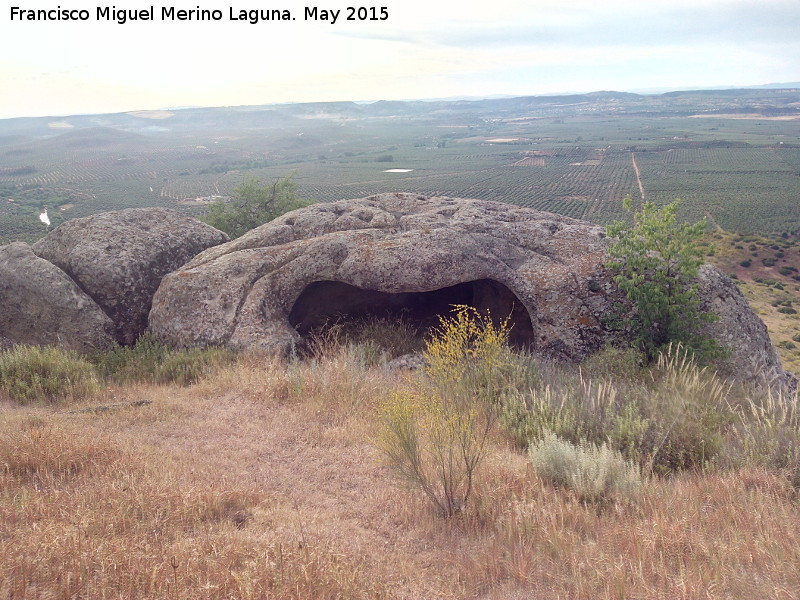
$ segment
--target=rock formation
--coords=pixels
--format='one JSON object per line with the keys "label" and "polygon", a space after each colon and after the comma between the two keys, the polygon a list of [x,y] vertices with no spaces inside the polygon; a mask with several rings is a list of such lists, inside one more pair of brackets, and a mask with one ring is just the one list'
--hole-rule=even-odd
{"label": "rock formation", "polygon": [[226,234],[206,224],[168,209],[158,208],[136,208],[98,214],[66,222],[33,245],[34,252],[63,270],[113,321],[115,328],[115,339],[122,344],[132,344],[145,329],[152,298],[164,275],[178,268],[202,250],[228,240]]}
{"label": "rock formation", "polygon": [[20,242],[0,247],[0,340],[4,344],[55,344],[83,351],[108,347],[115,341],[125,344],[133,343],[145,330],[152,297],[163,275],[179,267],[200,251],[229,239],[225,234],[203,223],[167,209],[147,208],[107,212],[66,222],[31,247]]}
{"label": "rock formation", "polygon": [[58,345],[82,352],[106,348],[112,345],[114,328],[111,320],[89,296],[79,288],[69,276],[56,266],[37,256],[27,244],[17,242],[0,247],[0,342],[0,346],[16,343],[47,345]]}
{"label": "rock formation", "polygon": [[[613,339],[603,320],[621,296],[604,265],[608,258],[604,229],[583,221],[495,202],[399,194],[383,194],[362,199],[320,204],[293,211],[226,244],[210,248],[164,279],[154,298],[149,328],[168,343],[183,346],[217,344],[229,347],[285,351],[301,339],[301,335],[336,313],[355,315],[400,312],[413,319],[431,323],[453,304],[468,304],[512,320],[512,341],[540,353],[568,360],[580,360]],[[709,265],[700,272],[704,307],[721,317],[708,330],[721,344],[733,350],[725,366],[741,380],[769,380],[783,384],[789,381],[764,326],[729,279]]]}
{"label": "rock formation", "polygon": [[170,343],[181,345],[222,344],[236,348],[286,349],[300,339],[300,334],[337,312],[355,314],[403,311],[422,321],[449,310],[451,304],[469,304],[512,319],[514,341],[563,358],[580,359],[601,346],[607,337],[600,320],[609,308],[613,288],[603,266],[607,248],[603,228],[573,219],[498,203],[447,198],[427,198],[409,194],[384,194],[364,199],[321,204],[293,211],[227,244],[210,249],[164,279],[154,299],[150,320],[151,330]]}
{"label": "rock formation", "polygon": [[703,265],[698,274],[700,304],[701,310],[714,313],[719,317],[716,321],[704,326],[704,334],[716,340],[729,354],[718,362],[719,370],[723,373],[738,379],[756,383],[782,386],[786,383],[789,388],[796,388],[797,382],[793,375],[786,373],[782,367],[778,352],[769,337],[766,325],[753,311],[739,289],[730,278],[717,269],[709,265]]}

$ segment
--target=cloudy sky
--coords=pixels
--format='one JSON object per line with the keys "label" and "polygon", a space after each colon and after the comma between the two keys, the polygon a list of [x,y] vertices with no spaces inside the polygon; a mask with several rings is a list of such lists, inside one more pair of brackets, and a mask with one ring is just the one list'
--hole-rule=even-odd
{"label": "cloudy sky", "polygon": [[[800,81],[800,1],[791,0],[493,0],[482,3],[426,0],[378,0],[389,12],[386,21],[346,22],[348,2],[315,5],[294,0],[209,2],[153,4],[155,20],[122,24],[97,19],[98,5],[83,1],[13,0],[0,9],[0,118],[139,110],[183,106],[211,106],[341,100],[418,99],[465,96],[550,94],[572,91],[674,89],[741,86]],[[87,9],[90,20],[48,22],[11,19],[11,5],[26,9]],[[254,8],[288,9],[297,20],[251,23],[230,20],[230,13]],[[221,21],[162,21],[161,10],[165,7],[220,9]],[[304,21],[305,6],[340,12],[337,23]],[[111,5],[119,9],[137,9],[151,5],[121,1]]]}

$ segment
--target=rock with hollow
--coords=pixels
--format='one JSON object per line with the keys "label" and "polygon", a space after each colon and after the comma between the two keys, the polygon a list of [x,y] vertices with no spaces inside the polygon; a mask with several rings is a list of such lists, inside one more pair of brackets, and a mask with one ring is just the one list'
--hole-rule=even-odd
{"label": "rock with hollow", "polygon": [[[422,326],[432,325],[455,305],[469,305],[512,324],[511,342],[541,354],[576,362],[621,337],[607,328],[606,320],[622,297],[605,265],[609,258],[604,228],[584,221],[495,202],[402,194],[382,194],[361,199],[319,204],[293,211],[229,243],[210,248],[164,279],[154,298],[148,327],[164,341],[178,346],[209,345],[287,352],[310,331],[338,314],[353,317],[399,315]],[[788,380],[764,326],[729,279],[713,267],[704,267],[700,283],[705,307],[721,316],[708,332],[726,347],[759,349],[755,352],[735,350],[727,366],[737,378],[750,381],[769,379],[784,385]]]}
{"label": "rock with hollow", "polygon": [[512,341],[564,358],[579,359],[600,347],[607,337],[600,320],[609,309],[613,287],[603,265],[607,251],[602,227],[557,215],[491,202],[400,194],[383,194],[362,199],[319,204],[291,212],[231,242],[208,250],[165,278],[153,301],[149,328],[164,340],[177,345],[221,344],[231,347],[286,351],[311,329],[338,313],[352,316],[398,314],[425,324],[436,324],[436,315],[448,312],[452,305],[467,304],[512,322]]}

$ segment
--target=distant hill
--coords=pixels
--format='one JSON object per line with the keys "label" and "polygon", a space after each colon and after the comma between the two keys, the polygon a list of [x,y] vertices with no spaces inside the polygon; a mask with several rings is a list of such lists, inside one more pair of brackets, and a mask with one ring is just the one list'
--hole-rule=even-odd
{"label": "distant hill", "polygon": [[449,115],[471,115],[478,119],[527,110],[536,110],[535,116],[565,116],[573,114],[646,114],[667,116],[688,115],[698,112],[745,113],[760,112],[771,115],[800,115],[800,84],[773,84],[741,89],[671,91],[656,95],[627,92],[605,91],[577,94],[446,100],[379,101],[371,103],[341,102],[323,102],[231,107],[177,109],[106,114],[0,119],[0,146],[11,136],[51,137],[68,130],[106,128],[134,133],[185,132],[280,128],[310,120],[337,121],[407,117],[424,118],[439,118]]}

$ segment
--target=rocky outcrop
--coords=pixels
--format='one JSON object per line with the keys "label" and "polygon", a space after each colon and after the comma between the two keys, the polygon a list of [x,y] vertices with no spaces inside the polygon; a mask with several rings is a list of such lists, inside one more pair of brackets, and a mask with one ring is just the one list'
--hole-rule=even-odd
{"label": "rocky outcrop", "polygon": [[163,276],[184,264],[200,251],[229,240],[225,234],[206,224],[168,209],[158,208],[136,208],[97,214],[89,217],[67,221],[32,246],[37,255],[63,270],[85,294],[91,298],[114,323],[114,338],[121,344],[132,344],[145,329],[152,298]]}
{"label": "rocky outcrop", "polygon": [[299,334],[335,313],[403,311],[423,320],[448,309],[450,304],[470,304],[500,317],[512,316],[516,341],[561,358],[580,359],[600,347],[607,337],[601,321],[610,306],[613,287],[603,267],[607,247],[603,228],[574,219],[498,203],[447,198],[427,198],[409,194],[384,194],[364,199],[321,204],[293,211],[227,244],[210,249],[164,279],[154,299],[149,328],[166,341],[180,345],[223,344],[235,348],[286,349],[299,340]]}
{"label": "rocky outcrop", "polygon": [[89,296],[61,269],[36,255],[27,244],[18,242],[0,247],[0,337],[0,345],[23,344],[58,345],[82,352],[106,348],[112,345],[114,328],[111,320]]}
{"label": "rocky outcrop", "polygon": [[[603,227],[552,214],[493,202],[402,194],[383,194],[363,199],[320,204],[293,211],[229,243],[209,249],[164,279],[154,298],[149,328],[168,343],[185,346],[215,344],[238,348],[287,351],[303,334],[336,313],[360,314],[398,312],[419,321],[435,323],[435,314],[446,312],[452,304],[468,304],[512,320],[512,340],[541,353],[567,360],[580,360],[615,338],[603,322],[621,296],[604,265],[609,256]],[[719,321],[709,326],[708,333],[732,351],[725,365],[730,373],[743,380],[769,379],[784,386],[789,381],[764,326],[729,279],[713,267],[704,267],[700,277],[704,309],[718,313]]]}
{"label": "rocky outcrop", "polygon": [[721,347],[729,354],[718,361],[720,371],[741,381],[755,384],[782,387],[792,390],[798,388],[795,376],[783,370],[778,352],[769,337],[766,325],[753,311],[739,289],[730,278],[717,269],[709,265],[703,265],[698,274],[700,305],[701,310],[717,315],[717,320],[704,326],[703,333],[715,339]]}

